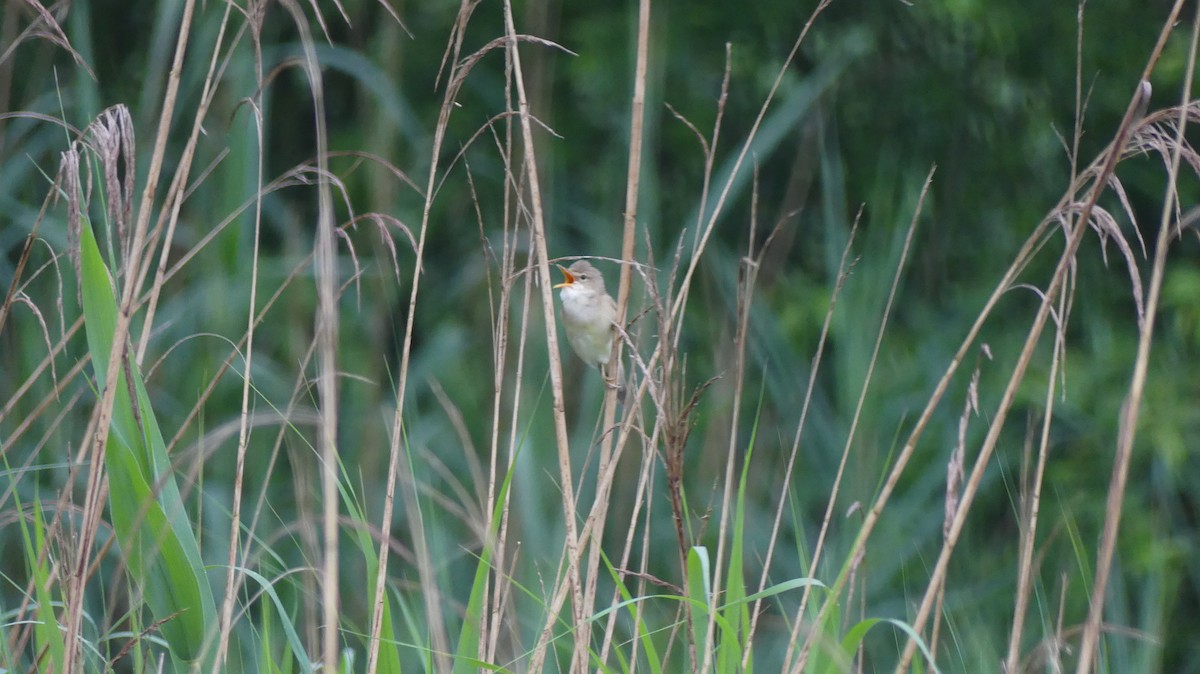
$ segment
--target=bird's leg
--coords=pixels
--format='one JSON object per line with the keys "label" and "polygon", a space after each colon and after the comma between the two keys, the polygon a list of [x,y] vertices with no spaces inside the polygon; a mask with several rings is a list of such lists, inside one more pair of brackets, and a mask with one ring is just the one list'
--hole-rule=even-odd
{"label": "bird's leg", "polygon": [[600,366],[601,374],[607,388],[617,390],[617,395],[618,403],[623,404],[625,396],[625,387],[621,375],[621,369],[616,361],[610,361],[608,364]]}

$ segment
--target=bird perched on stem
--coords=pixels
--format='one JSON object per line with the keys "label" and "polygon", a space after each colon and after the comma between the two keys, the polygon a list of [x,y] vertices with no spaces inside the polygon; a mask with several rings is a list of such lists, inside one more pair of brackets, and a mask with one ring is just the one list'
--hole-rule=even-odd
{"label": "bird perched on stem", "polygon": [[588,364],[602,369],[610,360],[617,316],[617,307],[613,298],[607,294],[603,277],[593,265],[585,260],[578,260],[568,268],[557,265],[564,275],[564,282],[553,286],[561,290],[562,318],[569,342],[577,355]]}

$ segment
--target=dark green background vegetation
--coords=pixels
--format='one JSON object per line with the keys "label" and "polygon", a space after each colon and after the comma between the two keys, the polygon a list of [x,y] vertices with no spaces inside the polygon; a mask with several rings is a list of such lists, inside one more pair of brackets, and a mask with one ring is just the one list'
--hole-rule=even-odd
{"label": "dark green background vegetation", "polygon": [[[689,389],[718,376],[697,407],[688,453],[687,485],[700,543],[711,543],[728,441],[738,266],[755,216],[757,254],[766,231],[781,227],[763,260],[751,318],[742,450],[754,439],[746,575],[755,581],[839,258],[860,207],[855,267],[839,300],[795,474],[772,579],[803,576],[862,385],[901,245],[927,172],[937,166],[852,450],[825,564],[810,574],[830,583],[861,521],[850,504],[868,504],[938,378],[1020,245],[1070,186],[1078,75],[1084,100],[1079,165],[1087,163],[1109,143],[1170,7],[1164,0],[1114,0],[1086,5],[1079,62],[1074,3],[835,1],[816,23],[787,73],[698,271],[683,340]],[[402,28],[374,0],[345,0],[346,19],[320,2],[327,36],[303,2],[322,64],[330,151],[376,155],[335,157],[330,164],[346,190],[334,204],[339,223],[368,212],[390,215],[396,263],[374,220],[362,220],[340,240],[340,273],[351,283],[341,301],[342,422],[338,437],[348,483],[378,523],[398,362],[432,140],[447,74],[439,73],[457,6],[449,2],[398,3]],[[495,50],[471,72],[450,120],[427,242],[408,390],[406,428],[433,548],[450,601],[464,602],[476,559],[492,400],[491,284],[500,282],[485,247],[500,247],[506,168],[486,123],[506,110],[503,50]],[[1135,631],[1107,635],[1103,660],[1109,672],[1200,672],[1200,579],[1197,488],[1200,476],[1200,241],[1192,231],[1172,241],[1106,621]],[[48,39],[27,38],[8,53],[33,14],[11,0],[0,11],[0,127],[0,285],[5,291],[73,134],[34,112],[82,130],[105,107],[124,103],[134,115],[141,178],[148,164],[182,3],[66,2],[55,15],[86,68]],[[638,258],[666,273],[676,245],[692,248],[705,160],[696,136],[669,108],[707,134],[714,123],[728,55],[729,89],[713,175],[720,186],[811,7],[797,2],[665,2],[653,7]],[[518,31],[548,38],[574,54],[532,44],[521,47],[534,114],[555,133],[535,132],[551,255],[620,256],[637,3],[536,1],[516,6]],[[1139,334],[1130,273],[1118,249],[1090,232],[1080,250],[1040,525],[1038,580],[1027,650],[1052,631],[1064,585],[1066,625],[1084,621],[1117,432]],[[178,260],[228,217],[236,220],[167,283],[143,369],[160,424],[173,437],[245,328],[253,245],[252,211],[241,211],[255,197],[254,54],[246,34],[229,59],[204,129],[170,259]],[[18,489],[22,503],[56,498],[82,442],[95,391],[83,377],[63,378],[87,351],[80,331],[26,393],[17,391],[79,314],[61,201],[42,216],[20,291],[37,309],[15,304],[0,334],[0,442],[7,464],[0,490]],[[942,671],[996,671],[1005,650],[1016,571],[1019,493],[1027,440],[1040,428],[1051,359],[1048,334],[1019,396],[950,571]],[[316,390],[293,393],[312,339],[315,292],[307,276],[287,289],[255,338],[256,427],[251,442],[249,499],[265,492],[263,574],[307,564],[300,530],[318,521],[319,482],[311,422],[297,421],[278,466],[266,467],[280,424],[270,415],[293,399],[312,410]],[[865,570],[867,615],[908,619],[940,547],[945,474],[975,355],[959,374],[869,548]],[[540,573],[553,575],[561,527],[544,340],[536,304],[525,356],[523,446],[514,481],[514,537],[522,541],[520,581],[537,594]],[[264,168],[268,182],[314,157],[312,96],[301,68],[297,25],[281,6],[271,5],[262,31]],[[192,467],[203,454],[203,479],[186,499],[206,516],[205,562],[223,565],[242,382],[235,364],[174,448]],[[313,249],[316,190],[294,185],[264,198],[260,304]],[[980,413],[971,417],[967,456],[978,450],[1039,301],[1028,288],[1011,290],[981,336],[994,357],[978,357]],[[1100,204],[1116,215],[1144,282],[1159,218],[1167,181],[1161,160],[1147,154],[1118,166],[1136,223],[1110,192]],[[191,126],[223,7],[210,1],[198,14],[167,155],[169,180]],[[586,446],[603,393],[600,378],[573,358],[564,362],[573,442]],[[0,609],[16,608],[28,573],[14,518],[0,511]],[[1179,104],[1188,59],[1186,27],[1179,28],[1156,70],[1151,110]],[[369,614],[360,565],[343,566],[346,628],[366,632]],[[477,8],[463,40],[465,54],[504,34],[500,4],[486,1]],[[1019,279],[1043,288],[1063,243],[1059,235]],[[891,668],[896,647],[890,634],[868,638],[868,667]],[[614,527],[637,478],[632,462],[614,494]],[[661,493],[653,506],[667,552],[673,543],[669,509]],[[1200,196],[1195,175],[1185,169],[1178,184],[1184,211]],[[664,553],[651,571],[679,583],[677,557]],[[397,555],[394,576],[403,593],[411,560]],[[759,657],[764,672],[780,657],[773,641]],[[519,630],[530,643],[542,624],[533,618]],[[787,634],[774,612],[761,629]],[[409,541],[402,507],[393,534]],[[37,405],[66,381],[47,411]],[[602,267],[615,290],[616,265]]]}

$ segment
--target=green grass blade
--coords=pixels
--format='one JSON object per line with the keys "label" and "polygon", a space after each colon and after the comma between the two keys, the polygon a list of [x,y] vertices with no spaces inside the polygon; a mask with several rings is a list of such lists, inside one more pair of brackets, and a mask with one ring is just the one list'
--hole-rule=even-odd
{"label": "green grass blade", "polygon": [[688,553],[687,591],[692,618],[693,641],[695,645],[698,662],[694,663],[698,669],[702,667],[699,662],[708,658],[709,647],[706,637],[708,619],[712,609],[712,591],[710,579],[711,567],[707,549],[702,546],[693,546]]}
{"label": "green grass blade", "polygon": [[[50,671],[63,671],[63,663],[65,659],[65,643],[54,613],[51,592],[51,570],[47,559],[42,556],[42,551],[46,549],[45,526],[40,501],[35,497],[33,501],[34,529],[34,541],[30,544],[28,527],[24,518],[19,518],[31,572],[36,584],[37,614],[37,623],[35,634],[38,653],[46,652],[48,661],[51,665]],[[18,499],[17,504],[19,510],[21,505]]]}
{"label": "green grass blade", "polygon": [[[646,661],[652,674],[662,674],[662,667],[661,660],[649,629],[644,619],[639,617],[632,595],[622,580],[621,575],[612,564],[608,556],[601,551],[603,561],[612,578],[614,585],[618,590],[622,599],[620,605],[629,607],[630,620],[635,621],[637,637],[640,646],[645,655]],[[615,650],[620,657],[620,649]]]}
{"label": "green grass blade", "polygon": [[[122,370],[131,373],[138,407],[136,415],[124,372],[119,372],[115,387],[115,403],[105,459],[110,485],[110,508],[115,537],[127,560],[130,578],[142,594],[157,621],[164,621],[158,628],[176,656],[187,662],[200,658],[210,627],[216,624],[214,602],[201,561],[197,543],[173,477],[164,442],[135,363]],[[106,374],[116,322],[117,307],[107,271],[92,232],[85,219],[80,235],[81,257],[81,285],[87,340],[98,380]],[[103,383],[98,381],[97,390],[105,391]]]}
{"label": "green grass blade", "polygon": [[853,626],[844,637],[841,645],[844,655],[851,660],[855,657],[856,651],[870,629],[881,623],[889,623],[897,627],[915,641],[919,649],[934,672],[940,674],[932,655],[922,638],[906,623],[899,620],[887,618],[870,618],[862,621]]}
{"label": "green grass blade", "polygon": [[247,568],[242,570],[246,577],[258,583],[274,606],[287,639],[291,654],[295,657],[300,666],[300,670],[306,674],[311,674],[314,670],[312,662],[304,649],[303,644],[279,596],[270,580],[253,570]]}
{"label": "green grass blade", "polygon": [[473,579],[462,627],[456,648],[454,670],[455,674],[472,671],[479,666],[475,661],[478,656],[481,636],[479,628],[481,624],[483,605],[488,584],[487,580],[491,569],[494,550],[491,542],[496,540],[517,462],[514,458],[497,492],[487,536],[487,543],[482,548]]}

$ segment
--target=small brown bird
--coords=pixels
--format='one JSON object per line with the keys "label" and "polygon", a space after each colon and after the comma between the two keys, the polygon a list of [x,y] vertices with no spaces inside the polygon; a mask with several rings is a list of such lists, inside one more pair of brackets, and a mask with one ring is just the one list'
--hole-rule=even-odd
{"label": "small brown bird", "polygon": [[564,276],[565,281],[553,287],[561,288],[562,318],[569,342],[578,356],[590,365],[602,368],[609,362],[617,317],[616,303],[606,291],[603,277],[593,265],[585,260],[577,260],[568,269],[558,265]]}

